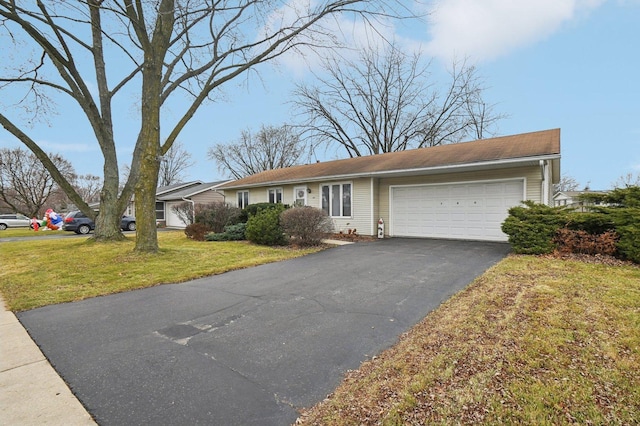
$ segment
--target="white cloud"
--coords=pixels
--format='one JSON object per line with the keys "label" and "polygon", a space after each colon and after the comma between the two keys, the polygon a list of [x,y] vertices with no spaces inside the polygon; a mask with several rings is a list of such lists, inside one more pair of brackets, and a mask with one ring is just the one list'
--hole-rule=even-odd
{"label": "white cloud", "polygon": [[[363,20],[342,14],[328,16],[313,28],[319,31],[313,33],[313,45],[318,46],[325,46],[330,49],[302,46],[295,50],[291,50],[278,58],[277,63],[299,78],[306,75],[310,69],[316,69],[323,58],[334,53],[336,44],[347,48],[340,50],[340,56],[355,59],[364,47],[381,45],[389,40],[395,39],[398,43],[417,49],[412,40],[402,39],[398,36],[392,20],[380,17],[374,28]],[[292,0],[271,15],[263,31],[272,29],[286,22],[293,22],[298,16],[306,14],[309,8],[317,7],[317,0]]]}
{"label": "white cloud", "polygon": [[475,61],[489,60],[508,53],[519,47],[529,45],[548,37],[555,32],[564,24],[600,6],[606,0],[482,0],[441,0],[436,3],[429,28],[431,39],[427,46],[427,52],[431,55],[447,61],[454,57],[469,57]]}

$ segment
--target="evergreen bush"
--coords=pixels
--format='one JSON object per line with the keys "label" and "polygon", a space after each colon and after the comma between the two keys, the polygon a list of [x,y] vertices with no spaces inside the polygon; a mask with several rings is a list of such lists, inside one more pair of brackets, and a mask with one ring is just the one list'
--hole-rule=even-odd
{"label": "evergreen bush", "polygon": [[245,235],[248,240],[257,244],[273,246],[274,245],[284,245],[288,243],[280,224],[280,214],[284,211],[285,207],[281,204],[275,204],[274,207],[258,210],[256,214],[249,216],[248,220],[246,224]]}
{"label": "evergreen bush", "polygon": [[210,233],[205,236],[207,241],[240,241],[246,239],[245,235],[246,223],[237,223],[239,224],[229,225],[224,228],[224,232],[220,233]]}
{"label": "evergreen bush", "polygon": [[556,247],[553,238],[557,230],[564,226],[567,220],[566,213],[566,209],[538,204],[531,201],[525,201],[523,206],[512,207],[509,211],[509,215],[502,225],[502,231],[508,235],[508,240],[511,244],[514,252],[521,254],[545,254],[553,252]]}
{"label": "evergreen bush", "polygon": [[251,204],[242,209],[240,216],[239,221],[246,223],[251,216],[255,216],[259,211],[267,209],[278,209],[287,208],[280,203],[274,203],[265,202],[259,203]]}

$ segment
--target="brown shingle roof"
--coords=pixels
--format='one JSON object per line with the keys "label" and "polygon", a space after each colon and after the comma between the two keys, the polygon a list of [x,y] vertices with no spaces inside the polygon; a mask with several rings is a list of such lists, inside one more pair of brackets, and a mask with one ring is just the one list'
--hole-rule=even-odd
{"label": "brown shingle roof", "polygon": [[423,148],[391,153],[331,161],[271,170],[255,174],[220,186],[219,189],[253,186],[267,184],[309,180],[327,177],[352,177],[362,175],[398,172],[409,170],[425,170],[447,166],[466,165],[543,156],[560,155],[560,129],[547,130],[462,143]]}

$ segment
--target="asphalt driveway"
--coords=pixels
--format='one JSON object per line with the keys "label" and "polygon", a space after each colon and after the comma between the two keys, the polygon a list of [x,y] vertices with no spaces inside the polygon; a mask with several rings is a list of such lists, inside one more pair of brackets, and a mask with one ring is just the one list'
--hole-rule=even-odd
{"label": "asphalt driveway", "polygon": [[233,272],[180,284],[161,286],[72,303],[50,306],[21,313],[17,316],[50,361],[100,425],[144,424],[163,425],[197,424],[218,425],[287,425],[296,421],[297,409],[319,402],[338,385],[346,369],[357,369],[360,363],[395,343],[398,336],[508,253],[508,244],[445,240],[389,239],[381,241],[342,246],[301,258]]}

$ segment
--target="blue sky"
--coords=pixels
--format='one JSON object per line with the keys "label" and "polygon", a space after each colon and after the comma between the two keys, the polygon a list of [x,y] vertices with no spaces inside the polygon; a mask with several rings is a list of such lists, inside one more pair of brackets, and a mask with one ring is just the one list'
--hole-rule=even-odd
{"label": "blue sky", "polygon": [[[434,56],[432,71],[443,71],[454,57],[467,57],[476,64],[488,87],[484,96],[489,102],[497,104],[497,110],[510,115],[499,124],[499,134],[504,135],[556,128],[561,128],[562,158],[562,173],[575,178],[582,186],[589,185],[591,189],[606,189],[623,174],[640,172],[640,0],[549,0],[527,1],[499,0],[442,0],[431,5],[433,12],[427,22],[415,23],[408,27],[395,26],[392,30],[408,45],[421,45],[425,56]],[[197,162],[187,173],[189,179],[213,181],[225,178],[206,155],[207,149],[215,143],[233,141],[247,128],[256,130],[262,125],[280,125],[291,121],[290,100],[294,82],[307,76],[304,64],[296,56],[282,58],[277,67],[265,66],[259,67],[260,79],[254,75],[231,83],[226,89],[226,101],[204,106],[178,138]],[[101,174],[102,158],[89,130],[74,114],[72,105],[61,103],[66,112],[50,118],[50,126],[37,125],[29,133],[48,151],[56,152],[70,160],[79,173]],[[133,121],[125,121],[116,131],[120,158],[125,162],[129,157],[138,130]],[[7,133],[0,130],[0,147],[21,146]],[[135,106],[120,111],[123,116],[136,116]],[[338,154],[327,153],[325,159],[335,158]]]}

